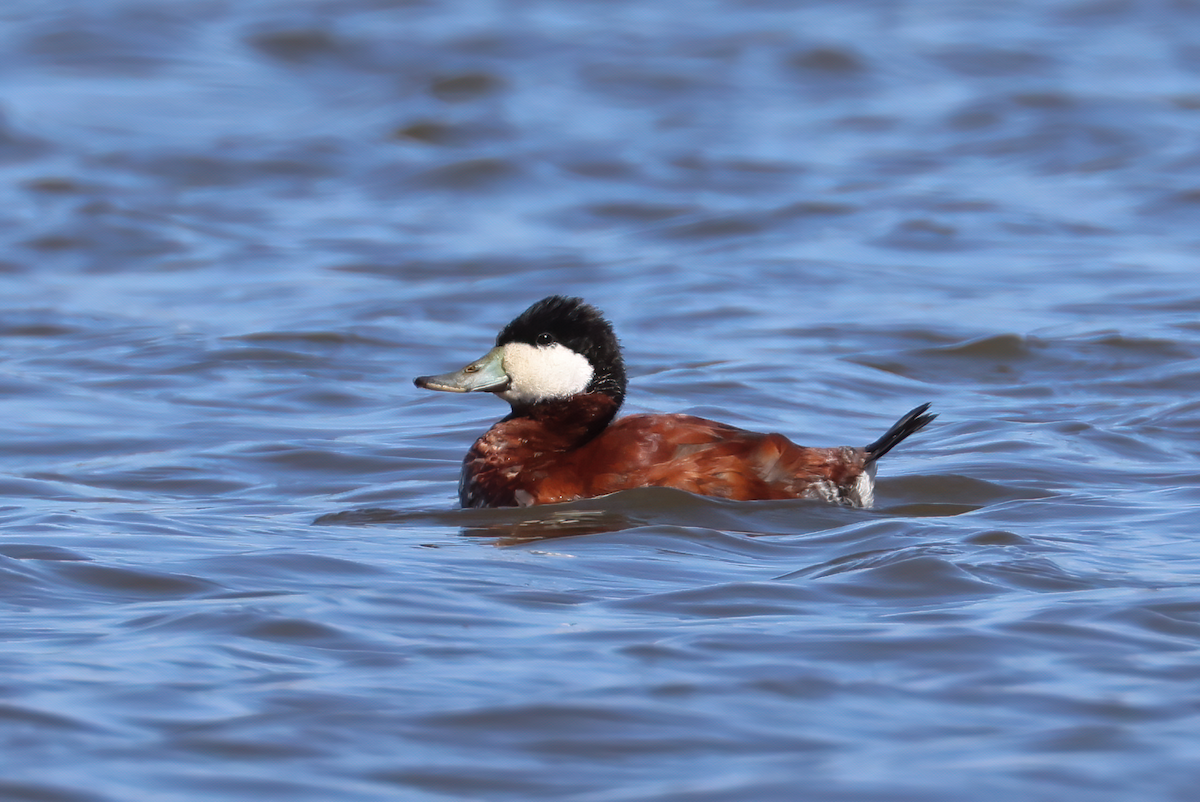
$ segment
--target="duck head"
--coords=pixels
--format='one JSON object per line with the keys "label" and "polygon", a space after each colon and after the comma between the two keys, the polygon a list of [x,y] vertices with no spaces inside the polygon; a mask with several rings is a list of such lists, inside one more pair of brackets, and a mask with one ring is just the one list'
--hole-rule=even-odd
{"label": "duck head", "polygon": [[491,392],[509,402],[515,412],[546,402],[567,399],[580,394],[600,392],[611,397],[619,408],[625,396],[626,378],[620,346],[611,325],[598,310],[578,298],[550,296],[534,304],[507,325],[497,336],[495,347],[479,359],[454,372],[416,378],[413,383],[425,389],[452,392]]}

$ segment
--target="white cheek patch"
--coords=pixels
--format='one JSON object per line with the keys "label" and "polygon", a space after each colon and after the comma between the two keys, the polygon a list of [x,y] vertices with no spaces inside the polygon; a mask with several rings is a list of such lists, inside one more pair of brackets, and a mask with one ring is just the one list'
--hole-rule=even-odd
{"label": "white cheek patch", "polygon": [[539,347],[523,343],[509,343],[503,347],[503,367],[510,380],[510,387],[497,395],[513,404],[527,404],[547,399],[568,397],[584,392],[593,378],[594,370],[585,357],[560,344]]}

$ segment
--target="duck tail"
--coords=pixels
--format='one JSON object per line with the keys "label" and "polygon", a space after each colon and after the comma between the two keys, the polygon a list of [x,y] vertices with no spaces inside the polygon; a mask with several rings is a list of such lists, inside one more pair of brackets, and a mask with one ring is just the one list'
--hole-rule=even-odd
{"label": "duck tail", "polygon": [[925,414],[930,407],[928,402],[915,408],[904,415],[882,436],[876,441],[865,447],[867,465],[879,459],[911,435],[919,431],[936,418],[937,414]]}

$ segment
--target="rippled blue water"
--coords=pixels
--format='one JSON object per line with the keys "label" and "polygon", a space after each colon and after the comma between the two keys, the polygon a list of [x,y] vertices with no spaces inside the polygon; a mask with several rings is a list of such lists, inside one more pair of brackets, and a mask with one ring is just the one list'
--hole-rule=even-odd
{"label": "rippled blue water", "polygon": [[[690,800],[1191,800],[1200,777],[1200,579],[1195,513],[1200,503],[1200,367],[1198,6],[1186,2],[840,3],[426,2],[60,2],[8,2],[0,12],[0,715],[0,798],[7,800]],[[816,445],[866,444],[917,402],[932,401],[941,418],[881,463],[878,509],[860,512],[803,502],[727,503],[656,489],[537,510],[458,511],[455,486],[461,454],[505,409],[493,398],[421,393],[410,378],[459,366],[485,352],[499,327],[534,300],[555,292],[582,295],[610,315],[626,345],[632,411],[688,411]]]}

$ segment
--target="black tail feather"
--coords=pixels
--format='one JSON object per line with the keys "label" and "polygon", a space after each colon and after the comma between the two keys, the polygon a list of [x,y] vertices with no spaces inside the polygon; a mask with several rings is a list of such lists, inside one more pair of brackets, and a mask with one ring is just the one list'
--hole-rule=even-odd
{"label": "black tail feather", "polygon": [[930,407],[928,402],[917,407],[904,415],[880,438],[866,447],[867,459],[868,464],[877,460],[882,457],[908,437],[923,428],[936,418],[937,414],[925,414]]}

